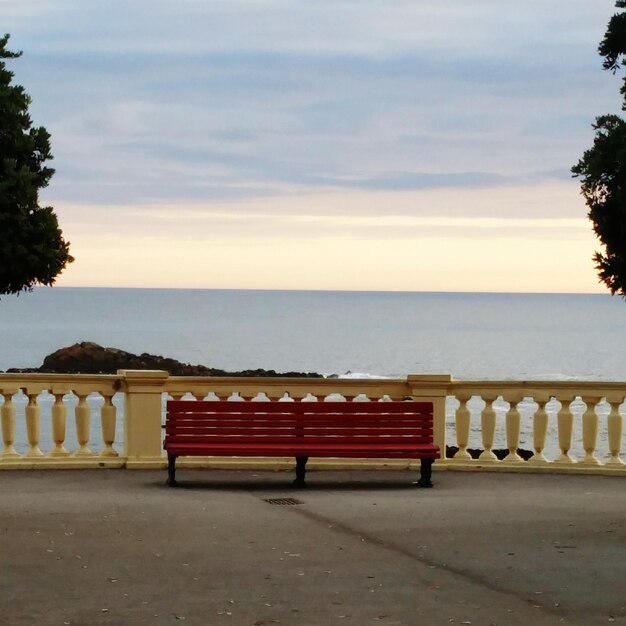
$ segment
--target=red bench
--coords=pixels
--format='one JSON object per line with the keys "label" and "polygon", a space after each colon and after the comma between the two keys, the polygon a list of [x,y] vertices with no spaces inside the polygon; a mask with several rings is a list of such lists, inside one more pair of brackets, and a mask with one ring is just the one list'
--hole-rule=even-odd
{"label": "red bench", "polygon": [[421,459],[421,477],[417,484],[422,487],[432,487],[431,476],[432,464],[440,455],[439,447],[433,443],[433,405],[429,402],[398,401],[380,402],[294,402],[168,401],[167,405],[165,447],[168,457],[168,485],[175,486],[176,459],[180,456],[230,456],[275,457],[294,456],[296,460],[296,486],[305,486],[306,463],[309,457],[407,459]]}

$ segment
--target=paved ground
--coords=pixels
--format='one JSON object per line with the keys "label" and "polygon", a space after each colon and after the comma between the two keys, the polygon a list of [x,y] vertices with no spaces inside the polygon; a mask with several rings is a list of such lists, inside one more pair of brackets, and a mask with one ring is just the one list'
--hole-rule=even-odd
{"label": "paved ground", "polygon": [[[259,625],[481,625],[626,624],[626,479],[582,476],[492,474],[436,472],[434,490],[414,489],[409,472],[309,472],[309,489],[292,491],[287,473],[179,470],[180,489],[165,488],[163,471],[0,471],[0,622],[3,626],[56,625]],[[302,504],[270,504],[271,498],[297,498]]]}

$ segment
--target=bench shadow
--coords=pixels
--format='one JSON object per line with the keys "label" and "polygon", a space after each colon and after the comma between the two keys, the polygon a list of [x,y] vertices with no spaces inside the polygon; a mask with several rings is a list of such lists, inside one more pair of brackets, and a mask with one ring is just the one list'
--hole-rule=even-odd
{"label": "bench shadow", "polygon": [[170,488],[164,475],[161,480],[152,482],[152,486],[157,488],[177,490],[196,490],[262,492],[272,491],[293,495],[298,494],[302,495],[314,491],[368,491],[380,489],[411,490],[419,489],[416,484],[420,474],[391,477],[346,477],[329,479],[312,472],[307,476],[307,484],[304,488],[293,485],[294,475],[289,473],[269,476],[251,475],[245,477],[207,476],[193,476],[186,479],[184,469],[177,477],[177,487]]}

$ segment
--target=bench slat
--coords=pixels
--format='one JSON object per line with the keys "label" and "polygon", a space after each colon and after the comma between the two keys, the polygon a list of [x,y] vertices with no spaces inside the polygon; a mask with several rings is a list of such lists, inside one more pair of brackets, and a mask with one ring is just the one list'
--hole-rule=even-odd
{"label": "bench slat", "polygon": [[185,428],[174,428],[168,427],[167,434],[172,440],[181,437],[223,436],[228,437],[286,437],[290,438],[307,437],[398,437],[422,439],[432,439],[432,428],[409,429],[405,428],[387,428],[383,429],[375,428],[305,428],[300,430],[281,428],[195,428],[190,426]]}
{"label": "bench slat", "polygon": [[225,437],[219,436],[187,437],[179,437],[168,441],[168,447],[183,443],[203,445],[221,444],[234,446],[251,444],[268,445],[279,443],[286,445],[299,445],[303,439],[306,444],[327,444],[349,446],[368,445],[375,445],[379,443],[383,445],[410,445],[415,444],[419,445],[431,442],[431,438],[425,437],[405,437],[389,436],[383,437],[373,436],[343,437],[339,436],[327,437],[312,436],[303,438],[288,436],[233,436]]}
{"label": "bench slat", "polygon": [[337,414],[323,415],[313,414],[291,415],[262,413],[254,415],[226,414],[215,413],[217,414],[199,414],[195,415],[183,414],[168,414],[168,422],[177,423],[195,423],[199,424],[217,422],[223,425],[234,423],[280,423],[297,425],[302,424],[325,424],[329,423],[366,424],[386,424],[428,423],[432,421],[430,415],[382,415],[378,416],[370,415],[341,415]]}
{"label": "bench slat", "polygon": [[192,428],[201,431],[221,431],[225,432],[273,430],[307,432],[319,431],[324,432],[337,429],[347,432],[358,431],[364,429],[380,432],[389,431],[411,431],[432,430],[432,423],[423,421],[391,422],[387,421],[379,423],[371,421],[363,423],[357,422],[343,422],[338,420],[322,422],[317,421],[311,422],[305,420],[301,422],[285,421],[267,421],[263,420],[237,421],[220,420],[210,421],[200,421],[186,420],[184,421],[168,421],[165,428],[169,431],[181,431]]}
{"label": "bench slat", "polygon": [[327,414],[338,413],[345,415],[352,413],[371,414],[378,415],[388,413],[430,414],[433,406],[427,402],[329,402],[324,401],[316,402],[307,402],[299,401],[295,402],[235,401],[172,401],[167,402],[168,408],[168,413],[204,414],[209,413],[238,413],[242,414],[251,413],[257,414],[266,411],[274,413],[300,414],[304,413],[317,414]]}
{"label": "bench slat", "polygon": [[379,420],[368,416],[367,419],[359,419],[359,416],[350,416],[347,420],[335,415],[326,417],[304,415],[295,417],[291,416],[270,416],[263,414],[256,417],[226,416],[221,415],[196,417],[168,417],[167,423],[178,426],[195,425],[202,427],[233,427],[257,425],[276,427],[290,427],[339,425],[349,428],[361,426],[380,427],[388,426],[411,427],[427,424],[432,424],[432,419],[428,416],[423,417],[407,416],[401,419],[396,416],[392,417],[382,416]]}

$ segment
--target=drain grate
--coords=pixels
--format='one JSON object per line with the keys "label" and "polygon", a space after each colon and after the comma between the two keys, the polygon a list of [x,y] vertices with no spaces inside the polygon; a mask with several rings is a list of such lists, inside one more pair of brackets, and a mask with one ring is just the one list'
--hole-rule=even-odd
{"label": "drain grate", "polygon": [[295,498],[287,497],[285,498],[273,498],[265,499],[264,501],[270,504],[277,505],[299,505],[305,503]]}

